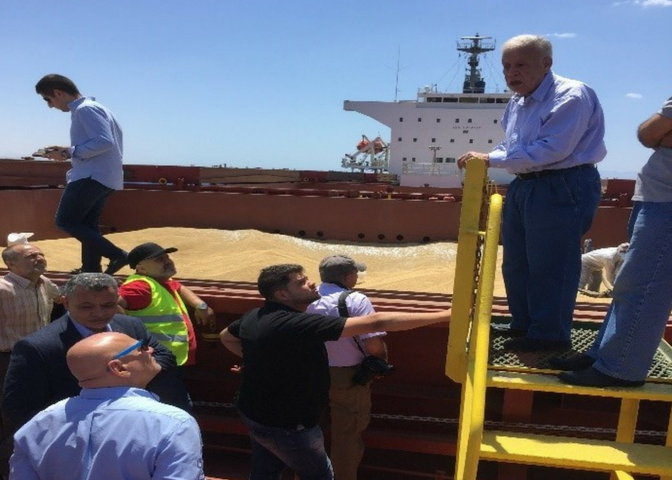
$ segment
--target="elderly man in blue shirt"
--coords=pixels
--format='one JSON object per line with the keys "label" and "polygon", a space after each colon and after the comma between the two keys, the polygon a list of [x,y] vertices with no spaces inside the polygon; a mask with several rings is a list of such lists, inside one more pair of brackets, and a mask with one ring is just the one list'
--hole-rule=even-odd
{"label": "elderly man in blue shirt", "polygon": [[122,131],[112,113],[92,97],[83,97],[72,80],[59,74],[48,74],[36,84],[35,90],[46,101],[48,106],[64,112],[71,112],[71,147],[50,146],[45,148],[44,156],[57,161],[71,160],[72,167],[67,174],[67,184],[60,201],[55,220],[56,226],[79,240],[82,245],[82,272],[100,272],[102,256],[110,260],[105,273],[112,275],[127,264],[127,253],[108,240],[100,233],[99,219],[108,198],[114,191],[123,189],[123,171],[122,167],[123,145]]}
{"label": "elderly man in blue shirt", "polygon": [[161,403],[144,388],[161,369],[152,355],[152,348],[142,340],[137,340],[118,332],[105,332],[90,336],[74,345],[67,353],[67,364],[82,388],[80,395],[58,402],[38,414],[15,434],[15,450],[10,462],[10,480],[59,480],[65,478],[119,480],[177,480],[203,480],[202,446],[199,428],[194,418],[181,409]]}
{"label": "elderly man in blue shirt", "polygon": [[571,328],[581,267],[581,237],[589,228],[599,203],[601,192],[600,177],[595,165],[605,157],[603,112],[595,92],[585,84],[552,73],[552,45],[546,38],[532,35],[521,35],[508,40],[502,47],[503,72],[508,86],[514,93],[504,113],[502,124],[506,134],[505,140],[489,153],[469,152],[458,158],[458,166],[462,169],[470,159],[483,159],[490,168],[505,168],[516,177],[509,186],[504,207],[502,236],[504,249],[503,272],[509,307],[513,320],[503,333],[512,336],[504,345],[508,350],[529,351],[567,350],[571,348]]}

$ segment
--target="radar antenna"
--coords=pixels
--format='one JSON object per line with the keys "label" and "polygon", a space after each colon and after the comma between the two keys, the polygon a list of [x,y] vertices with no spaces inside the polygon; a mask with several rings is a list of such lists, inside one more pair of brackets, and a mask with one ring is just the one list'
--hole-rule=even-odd
{"label": "radar antenna", "polygon": [[475,36],[465,36],[460,38],[465,41],[457,43],[457,50],[469,54],[468,64],[469,70],[465,77],[463,88],[463,93],[485,93],[485,82],[482,78],[480,69],[478,68],[479,62],[479,55],[494,50],[495,46],[495,42],[481,42],[484,40],[492,39],[492,37],[485,37],[479,36],[477,32]]}

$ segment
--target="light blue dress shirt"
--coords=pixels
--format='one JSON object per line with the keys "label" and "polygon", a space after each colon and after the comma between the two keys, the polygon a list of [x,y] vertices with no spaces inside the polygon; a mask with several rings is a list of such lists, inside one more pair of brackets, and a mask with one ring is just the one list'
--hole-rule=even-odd
{"label": "light blue dress shirt", "polygon": [[71,114],[71,125],[70,134],[72,146],[70,150],[72,167],[67,174],[67,183],[86,178],[91,178],[111,189],[118,190],[123,189],[123,169],[122,165],[123,149],[123,139],[122,130],[111,112],[92,97],[81,97],[67,104]]}
{"label": "light blue dress shirt", "polygon": [[502,124],[506,134],[505,139],[489,155],[490,166],[496,168],[506,168],[509,173],[526,173],[544,170],[565,169],[584,164],[596,164],[606,156],[606,148],[603,140],[605,127],[602,109],[595,92],[588,86],[578,81],[564,78],[549,72],[534,92],[527,97],[516,94],[511,99],[504,113]]}
{"label": "light blue dress shirt", "polygon": [[131,387],[111,387],[94,389],[83,389],[79,396],[61,401],[40,412],[15,434],[15,450],[10,462],[11,480],[186,480],[204,480],[200,431],[195,419],[181,409],[158,402],[153,395],[145,390]]}

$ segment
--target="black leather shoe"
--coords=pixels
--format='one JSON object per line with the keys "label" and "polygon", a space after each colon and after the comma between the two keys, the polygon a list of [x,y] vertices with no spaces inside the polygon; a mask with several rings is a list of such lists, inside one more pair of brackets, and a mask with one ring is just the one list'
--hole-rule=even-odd
{"label": "black leather shoe", "polygon": [[504,342],[503,345],[504,349],[507,350],[526,352],[560,351],[565,351],[570,350],[572,346],[571,341],[555,341],[535,339],[524,337],[513,338]]}
{"label": "black leather shoe", "polygon": [[557,377],[562,381],[569,384],[583,386],[597,387],[601,388],[606,387],[639,387],[645,384],[645,380],[639,381],[633,381],[616,378],[605,374],[591,367],[579,371],[569,372],[562,372]]}
{"label": "black leather shoe", "polygon": [[122,255],[114,259],[111,259],[109,263],[107,268],[104,273],[110,275],[112,275],[125,266],[128,265],[128,256],[125,251]]}
{"label": "black leather shoe", "polygon": [[582,370],[592,366],[595,361],[593,357],[583,353],[568,358],[554,357],[548,359],[549,365],[554,369],[558,370],[573,371]]}
{"label": "black leather shoe", "polygon": [[514,337],[524,337],[528,333],[524,330],[515,328],[512,328],[510,324],[502,324],[492,323],[490,326],[492,334],[496,334],[501,336]]}

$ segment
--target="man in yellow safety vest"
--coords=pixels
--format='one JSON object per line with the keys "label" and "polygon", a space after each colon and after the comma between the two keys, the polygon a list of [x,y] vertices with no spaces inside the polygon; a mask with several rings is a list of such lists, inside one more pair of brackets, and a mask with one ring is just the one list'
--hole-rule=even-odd
{"label": "man in yellow safety vest", "polygon": [[194,308],[194,318],[197,323],[214,327],[215,317],[213,310],[192,291],[173,278],[176,273],[175,265],[169,254],[177,251],[176,247],[164,248],[157,244],[149,242],[141,244],[128,253],[129,266],[137,272],[129,277],[119,289],[119,305],[126,310],[126,314],[139,318],[145,325],[151,334],[162,344],[171,350],[176,357],[178,366],[186,366],[195,364],[196,339],[193,326],[187,307]]}

